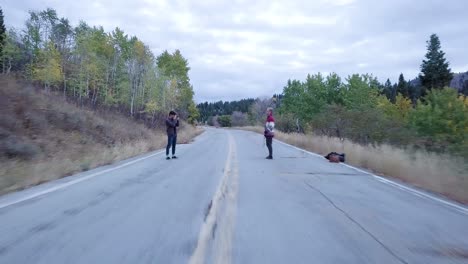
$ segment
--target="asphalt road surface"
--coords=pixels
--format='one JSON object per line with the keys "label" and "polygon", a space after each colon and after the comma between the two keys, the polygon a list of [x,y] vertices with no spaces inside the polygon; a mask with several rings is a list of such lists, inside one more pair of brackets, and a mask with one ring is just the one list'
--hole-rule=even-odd
{"label": "asphalt road surface", "polygon": [[332,164],[320,156],[315,156],[295,148],[274,142],[275,160],[266,160],[267,151],[262,136],[251,132],[217,129],[209,129],[191,144],[178,146],[179,159],[167,161],[162,153],[152,153],[5,196],[0,197],[0,263],[193,263],[422,263],[468,263],[468,209],[427,194],[384,182],[373,176],[340,164]]}

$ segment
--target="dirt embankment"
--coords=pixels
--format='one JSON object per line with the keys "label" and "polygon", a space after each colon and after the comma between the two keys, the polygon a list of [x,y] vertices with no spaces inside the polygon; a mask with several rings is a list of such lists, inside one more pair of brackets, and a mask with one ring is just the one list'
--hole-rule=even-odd
{"label": "dirt embankment", "polygon": [[[163,128],[157,129],[148,129],[141,123],[117,113],[107,112],[103,113],[77,107],[71,103],[67,103],[61,96],[38,92],[29,84],[14,80],[10,78],[0,77],[0,194],[2,194],[55,179],[78,172],[86,170],[161,148],[166,144],[166,136]],[[186,143],[203,131],[184,123],[179,130],[179,143]]]}

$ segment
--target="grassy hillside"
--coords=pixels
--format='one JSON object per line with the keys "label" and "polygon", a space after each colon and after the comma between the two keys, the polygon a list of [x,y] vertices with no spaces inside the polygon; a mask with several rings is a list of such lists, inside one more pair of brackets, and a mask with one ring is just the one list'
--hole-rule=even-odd
{"label": "grassy hillside", "polygon": [[[167,140],[161,125],[159,129],[151,130],[131,119],[116,113],[104,112],[97,112],[77,107],[73,104],[66,102],[62,97],[37,91],[29,83],[0,76],[0,194],[16,190],[110,163],[163,147]],[[180,130],[179,143],[186,143],[202,131],[184,123]]]}

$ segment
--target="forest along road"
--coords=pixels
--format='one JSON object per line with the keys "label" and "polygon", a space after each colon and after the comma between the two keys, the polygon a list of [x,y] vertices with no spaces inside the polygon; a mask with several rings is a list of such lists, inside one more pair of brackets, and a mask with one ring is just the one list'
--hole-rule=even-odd
{"label": "forest along road", "polygon": [[251,132],[217,129],[208,129],[191,144],[178,146],[179,160],[165,161],[163,152],[152,153],[8,195],[0,198],[0,263],[243,263],[468,263],[468,211],[385,183],[372,176],[343,165],[328,163],[325,159],[274,141],[275,159],[271,161],[264,158],[267,152],[262,136]]}

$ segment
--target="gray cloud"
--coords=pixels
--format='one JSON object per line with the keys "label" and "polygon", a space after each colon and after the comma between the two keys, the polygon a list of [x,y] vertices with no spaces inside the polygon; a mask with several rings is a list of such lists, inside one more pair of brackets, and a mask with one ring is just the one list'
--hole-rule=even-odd
{"label": "gray cloud", "polygon": [[425,53],[425,43],[431,33],[436,33],[440,36],[444,50],[455,72],[468,70],[468,54],[465,47],[468,42],[468,18],[464,12],[468,7],[468,2],[464,0],[443,1],[439,0],[422,0],[412,1],[400,0],[386,1],[358,0],[272,1],[268,0],[252,1],[241,0],[223,1],[210,0],[200,1],[181,0],[177,1],[151,0],[129,1],[108,0],[100,1],[85,0],[79,1],[28,0],[22,1],[1,0],[7,25],[20,28],[27,18],[29,9],[40,10],[49,7],[55,8],[61,16],[67,17],[75,24],[82,19],[92,25],[102,25],[108,32],[118,26],[131,35],[136,35],[150,46],[156,54],[166,49],[170,50],[179,49],[188,60],[191,68],[190,77],[194,86],[197,101],[227,100],[270,95],[281,91],[288,78],[304,79],[307,73],[336,72],[343,77],[355,73],[372,73],[382,81],[389,78],[395,82],[401,71],[408,78],[414,78],[418,74],[421,61]]}

